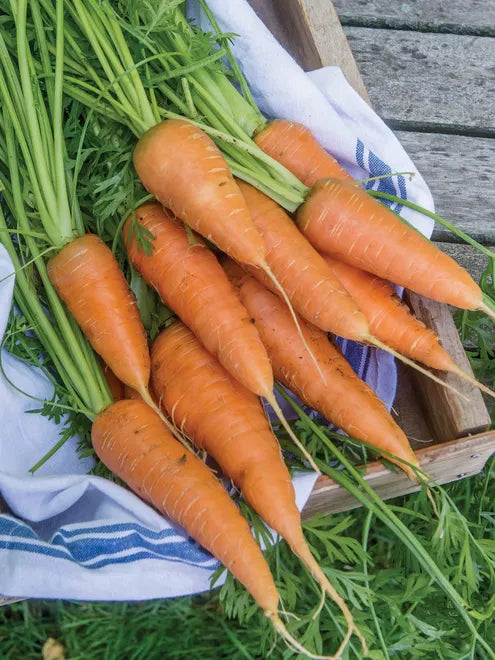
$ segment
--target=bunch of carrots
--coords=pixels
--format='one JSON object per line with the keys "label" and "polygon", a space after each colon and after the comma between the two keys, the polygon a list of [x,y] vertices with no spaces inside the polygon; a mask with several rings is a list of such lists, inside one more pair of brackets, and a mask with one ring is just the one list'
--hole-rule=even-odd
{"label": "bunch of carrots", "polygon": [[[308,466],[319,468],[285,418],[274,394],[275,380],[328,421],[398,465],[412,479],[419,479],[418,461],[406,437],[372,389],[356,375],[333,341],[333,335],[383,349],[439,380],[427,367],[474,381],[455,364],[434,333],[411,315],[389,282],[462,309],[481,310],[493,317],[492,306],[466,271],[359,186],[304,127],[282,119],[267,123],[254,105],[243,77],[240,94],[216,65],[220,56],[213,52],[194,64],[186,39],[197,34],[175,6],[169,19],[184,27],[181,31],[160,30],[154,39],[142,30],[131,3],[129,15],[117,15],[108,0],[43,0],[36,2],[2,0],[5,16],[15,30],[15,45],[0,35],[0,179],[9,213],[0,213],[0,237],[16,268],[15,301],[50,357],[53,374],[92,423],[91,442],[100,460],[135,492],[184,529],[215,556],[242,583],[292,650],[313,657],[339,657],[353,633],[360,637],[365,654],[367,645],[349,610],[312,555],[304,537],[289,471],[260,399],[267,401]],[[136,174],[152,198],[129,210],[120,223],[127,261],[175,315],[150,346],[134,296],[115,255],[98,234],[90,233],[77,201],[77,166],[68,162],[63,123],[69,98],[127,127],[137,138],[133,156]],[[279,615],[279,596],[269,568],[245,520],[215,474],[198,458],[197,449],[211,456],[257,514],[289,544],[322,589],[341,609],[348,629],[334,656],[318,656],[306,649],[290,634]],[[93,51],[94,59],[80,57],[83,39]],[[224,37],[218,35],[218,51],[231,57]],[[142,52],[142,65],[133,61],[132,52]],[[180,86],[169,84],[175,70]],[[30,190],[28,204],[22,185]]]}

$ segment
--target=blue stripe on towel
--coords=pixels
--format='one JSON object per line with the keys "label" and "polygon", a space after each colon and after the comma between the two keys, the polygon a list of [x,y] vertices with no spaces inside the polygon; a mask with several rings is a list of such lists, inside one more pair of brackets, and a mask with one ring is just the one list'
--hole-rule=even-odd
{"label": "blue stripe on towel", "polygon": [[[138,524],[120,524],[96,526],[66,530],[62,528],[54,536],[51,543],[40,541],[35,533],[28,525],[3,514],[0,518],[0,550],[21,551],[68,560],[88,568],[95,569],[110,565],[134,562],[143,559],[159,559],[211,569],[220,565],[211,555],[192,540],[181,539],[176,541],[159,542],[177,534],[173,528],[159,532],[149,530]],[[123,556],[116,556],[125,551],[130,552]],[[155,543],[145,536],[154,537]],[[92,533],[100,536],[91,538]],[[100,534],[114,534],[106,537]],[[74,538],[83,536],[86,538]]]}

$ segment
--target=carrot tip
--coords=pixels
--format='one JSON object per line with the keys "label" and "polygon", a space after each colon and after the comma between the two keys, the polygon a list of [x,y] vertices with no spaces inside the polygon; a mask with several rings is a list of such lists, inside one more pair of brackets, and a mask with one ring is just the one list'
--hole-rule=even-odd
{"label": "carrot tip", "polygon": [[402,355],[371,335],[365,338],[366,342],[384,351],[389,353],[407,365],[438,384],[454,393],[463,399],[469,401],[469,397],[463,394],[451,385],[444,381],[434,374],[408,358]]}
{"label": "carrot tip", "polygon": [[321,655],[313,654],[308,650],[294,637],[290,633],[276,612],[265,611],[265,615],[269,618],[276,632],[280,634],[289,648],[295,652],[302,654],[307,657],[319,660],[339,660],[340,656],[340,652],[334,655]]}
{"label": "carrot tip", "polygon": [[314,613],[313,612],[312,619],[313,621],[317,619],[323,608],[326,598],[326,593],[324,589],[323,590],[322,588],[320,601],[317,608]]}
{"label": "carrot tip", "polygon": [[487,386],[477,380],[464,371],[460,368],[456,366],[455,369],[450,370],[464,380],[488,395],[495,398],[495,392]]}
{"label": "carrot tip", "polygon": [[478,309],[486,314],[490,318],[495,321],[495,313],[494,304],[488,296],[484,295],[483,297],[483,301],[480,305]]}

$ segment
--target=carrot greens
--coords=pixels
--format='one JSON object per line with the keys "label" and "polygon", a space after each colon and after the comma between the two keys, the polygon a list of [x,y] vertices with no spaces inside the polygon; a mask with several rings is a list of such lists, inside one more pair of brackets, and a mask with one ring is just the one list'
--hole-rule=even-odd
{"label": "carrot greens", "polygon": [[[16,35],[16,41],[6,41],[3,30],[0,36],[0,104],[2,108],[0,162],[0,178],[3,190],[3,207],[0,211],[0,239],[13,263],[15,271],[14,297],[27,328],[35,333],[43,350],[56,368],[50,372],[56,384],[56,397],[49,407],[52,412],[57,406],[62,410],[73,409],[92,419],[111,399],[99,366],[87,341],[60,301],[48,277],[45,260],[83,231],[80,209],[69,202],[72,171],[68,168],[63,131],[64,98],[63,94],[64,38],[63,3],[57,2],[54,29],[54,52],[49,54],[43,32],[39,24],[38,3],[32,2],[32,13],[28,12],[28,0],[20,0],[13,7],[10,26]],[[15,353],[26,359],[25,350],[17,324],[14,343],[9,344]],[[27,17],[35,21],[34,37]]]}

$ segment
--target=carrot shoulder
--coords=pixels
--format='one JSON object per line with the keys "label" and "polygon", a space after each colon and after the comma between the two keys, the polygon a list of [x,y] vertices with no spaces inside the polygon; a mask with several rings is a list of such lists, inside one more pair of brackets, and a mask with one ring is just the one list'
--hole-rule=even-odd
{"label": "carrot shoulder", "polygon": [[[354,372],[340,352],[329,340],[325,333],[305,321],[301,321],[302,330],[325,374],[327,382],[325,387],[317,376],[312,363],[305,359],[301,341],[288,322],[286,311],[277,297],[263,287],[251,277],[246,276],[239,286],[239,294],[255,323],[272,363],[275,377],[311,408],[318,411],[327,419],[356,439],[372,445],[379,451],[384,451],[413,465],[418,463],[406,437],[377,396]],[[413,479],[413,471],[398,459],[397,464]]]}
{"label": "carrot shoulder", "polygon": [[298,123],[287,120],[278,119],[272,122],[255,137],[255,142],[263,151],[282,164],[307,186],[313,186],[319,179],[332,178],[349,181],[353,180],[349,173],[322,147],[308,128]]}
{"label": "carrot shoulder", "polygon": [[300,229],[317,250],[349,264],[405,287],[427,297],[465,309],[478,309],[483,307],[481,290],[463,268],[424,237],[401,221],[386,207],[372,198],[361,187],[337,180],[325,180],[316,184],[306,202],[299,208],[296,220]]}
{"label": "carrot shoulder", "polygon": [[[124,238],[130,261],[148,283],[157,290],[162,299],[194,333],[204,345],[234,377],[259,396],[266,396],[273,391],[273,376],[270,363],[257,331],[250,321],[246,310],[238,298],[217,259],[200,238],[196,236],[192,245],[183,224],[168,214],[159,203],[146,203],[137,209],[124,226]],[[147,254],[139,247],[133,227],[133,216],[138,224],[154,235],[152,254]]]}
{"label": "carrot shoulder", "polygon": [[[355,341],[364,341],[368,339],[370,332],[366,318],[360,311],[356,303],[322,258],[298,229],[295,224],[278,204],[258,190],[246,183],[239,181],[238,185],[244,197],[254,223],[265,243],[267,251],[266,259],[268,264],[290,299],[294,308],[301,316],[321,329]],[[249,267],[249,272],[274,293],[279,293],[268,277],[259,268]]]}

